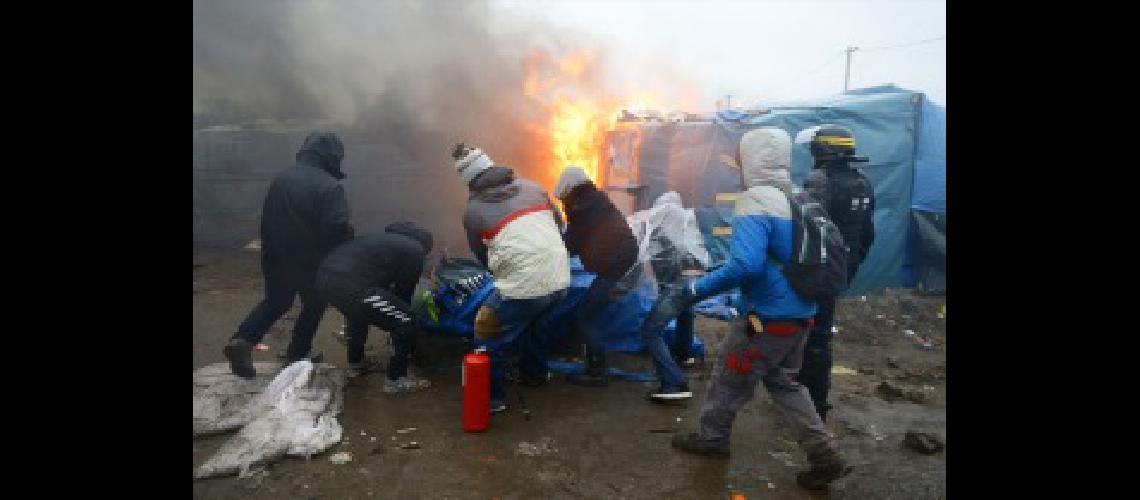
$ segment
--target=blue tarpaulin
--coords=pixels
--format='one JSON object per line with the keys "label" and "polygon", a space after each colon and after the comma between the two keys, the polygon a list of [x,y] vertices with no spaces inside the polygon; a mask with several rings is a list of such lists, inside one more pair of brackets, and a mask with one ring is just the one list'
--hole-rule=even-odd
{"label": "blue tarpaulin", "polygon": [[[859,164],[874,186],[876,197],[875,223],[876,239],[847,293],[857,296],[891,287],[912,285],[903,267],[917,261],[912,255],[921,245],[911,239],[913,230],[912,209],[931,210],[945,215],[945,108],[929,102],[923,94],[890,85],[852,91],[826,99],[769,106],[766,114],[745,116],[740,113],[720,113],[712,123],[686,123],[644,124],[640,129],[640,149],[638,153],[639,183],[645,187],[638,198],[635,209],[647,208],[663,191],[678,191],[686,205],[696,208],[699,224],[707,240],[713,267],[723,262],[731,236],[715,233],[715,227],[730,227],[732,200],[722,195],[741,191],[739,171],[731,166],[742,133],[763,126],[777,126],[794,136],[808,127],[829,123],[848,127],[855,136],[858,154],[869,157],[869,163]],[[793,146],[791,173],[793,181],[802,185],[813,165],[807,145]]]}
{"label": "blue tarpaulin", "polygon": [[[653,284],[647,280],[641,289],[634,290],[621,301],[612,302],[601,314],[600,322],[604,325],[602,341],[607,350],[631,353],[643,352],[643,346],[639,336],[639,330],[653,303],[653,292],[645,288]],[[476,289],[469,293],[444,283],[432,294],[439,310],[438,321],[433,321],[426,315],[420,315],[422,319],[421,326],[427,331],[472,338],[474,321],[477,310],[493,291],[494,279],[487,279]],[[585,271],[578,258],[571,258],[571,283],[565,299],[548,312],[539,324],[538,329],[546,344],[552,347],[560,345],[569,340],[572,332],[573,312],[596,276]],[[691,354],[697,358],[705,355],[704,343],[694,334]],[[675,322],[671,322],[663,333],[665,341],[671,343],[676,334]]]}

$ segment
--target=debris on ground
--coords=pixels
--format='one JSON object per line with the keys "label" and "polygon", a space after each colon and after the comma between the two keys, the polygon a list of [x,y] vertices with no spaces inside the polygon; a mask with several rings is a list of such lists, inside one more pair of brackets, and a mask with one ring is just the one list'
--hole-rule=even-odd
{"label": "debris on ground", "polygon": [[420,449],[420,445],[417,441],[413,441],[399,445],[400,449]]}
{"label": "debris on ground", "polygon": [[351,461],[352,457],[351,453],[347,452],[339,452],[330,456],[330,461],[334,464],[340,465],[345,464]]}
{"label": "debris on ground", "polygon": [[792,460],[790,452],[769,452],[769,455],[776,459],[781,461],[785,466],[793,468],[798,467],[798,464]]}
{"label": "debris on ground", "polygon": [[553,445],[553,439],[549,437],[545,437],[534,443],[524,442],[520,442],[516,449],[516,454],[519,454],[529,456],[538,456],[543,455],[557,451]]}
{"label": "debris on ground", "polygon": [[247,245],[243,246],[244,250],[253,251],[260,251],[262,248],[260,239],[251,240]]}
{"label": "debris on ground", "polygon": [[252,490],[258,488],[269,475],[269,472],[263,467],[255,467],[239,472],[238,478],[244,488]]}
{"label": "debris on ground", "polygon": [[396,431],[398,435],[399,434],[405,434],[416,431],[418,429],[415,427],[410,427],[408,428],[400,429]]}
{"label": "debris on ground", "polygon": [[944,448],[944,444],[939,437],[933,434],[924,432],[906,431],[903,441],[903,444],[916,451],[926,454],[933,454],[939,452]]}
{"label": "debris on ground", "polygon": [[831,373],[837,375],[855,375],[859,373],[859,372],[853,369],[839,365],[834,365],[831,370]]}
{"label": "debris on ground", "polygon": [[876,441],[881,441],[886,438],[886,434],[878,432],[875,425],[873,424],[869,426],[868,433]]}
{"label": "debris on ground", "polygon": [[876,391],[887,401],[894,401],[903,400],[912,402],[918,404],[922,404],[926,402],[927,398],[926,394],[921,391],[901,387],[884,380],[876,387]]}

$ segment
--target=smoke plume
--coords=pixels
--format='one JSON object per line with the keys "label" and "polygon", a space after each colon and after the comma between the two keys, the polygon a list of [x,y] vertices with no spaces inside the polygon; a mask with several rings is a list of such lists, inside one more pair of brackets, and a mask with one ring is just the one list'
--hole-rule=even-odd
{"label": "smoke plume", "polygon": [[[260,122],[305,124],[323,122],[346,139],[346,185],[358,233],[374,231],[395,220],[412,220],[428,227],[453,254],[467,253],[460,222],[468,193],[454,172],[449,153],[454,142],[464,141],[482,146],[497,162],[514,168],[524,178],[540,167],[535,141],[544,141],[529,124],[543,121],[540,110],[523,95],[524,61],[535,53],[556,52],[566,47],[537,21],[515,24],[494,15],[486,1],[366,1],[196,0],[194,4],[194,128]],[[198,217],[227,202],[225,198],[195,184],[196,241],[200,239]],[[240,203],[252,211],[260,208],[260,199]],[[269,165],[250,167],[277,171],[289,165]],[[246,190],[242,196],[259,198],[265,191]],[[291,159],[299,142],[282,156]]]}

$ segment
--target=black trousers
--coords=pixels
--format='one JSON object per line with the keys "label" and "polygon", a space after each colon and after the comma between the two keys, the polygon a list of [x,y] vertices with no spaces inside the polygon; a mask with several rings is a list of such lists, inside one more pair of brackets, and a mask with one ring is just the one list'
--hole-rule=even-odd
{"label": "black trousers", "polygon": [[315,291],[312,279],[313,273],[298,273],[294,274],[274,272],[263,267],[265,295],[262,301],[251,311],[240,325],[234,338],[241,338],[252,344],[260,343],[269,328],[291,308],[295,297],[299,295],[303,306],[300,314],[295,322],[290,342],[286,352],[287,362],[293,362],[309,354],[316,331],[328,305]]}
{"label": "black trousers", "polygon": [[363,361],[369,326],[376,326],[389,332],[393,353],[388,363],[387,375],[389,379],[394,380],[407,375],[408,365],[413,352],[416,329],[415,317],[407,300],[397,296],[384,286],[364,286],[338,275],[322,273],[317,278],[317,289],[319,294],[345,316],[347,324],[345,329],[348,363],[359,363]]}
{"label": "black trousers", "polygon": [[814,326],[808,333],[805,346],[802,365],[798,377],[798,382],[807,388],[818,414],[822,420],[826,420],[826,415],[831,407],[827,402],[830,385],[830,377],[833,361],[831,345],[832,337],[831,329],[833,324],[836,298],[819,302]]}
{"label": "black trousers", "polygon": [[[838,297],[832,297],[817,303],[818,307],[814,327],[809,331],[805,346],[802,366],[798,376],[798,381],[807,388],[821,420],[826,420],[826,415],[832,406],[827,402],[831,380],[831,371],[833,363],[833,357],[831,345],[833,336],[831,329],[834,323],[834,316]],[[848,283],[852,282],[858,266],[848,267]]]}

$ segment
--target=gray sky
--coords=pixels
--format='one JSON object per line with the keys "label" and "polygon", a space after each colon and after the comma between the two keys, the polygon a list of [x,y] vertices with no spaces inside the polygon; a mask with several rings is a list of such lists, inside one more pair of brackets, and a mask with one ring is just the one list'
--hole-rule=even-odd
{"label": "gray sky", "polygon": [[634,81],[664,68],[675,76],[652,78],[688,80],[700,95],[704,109],[711,109],[716,99],[731,93],[734,105],[766,101],[821,97],[842,92],[844,73],[844,48],[851,45],[862,48],[852,56],[851,88],[890,83],[926,93],[934,101],[945,104],[945,39],[891,49],[871,49],[943,37],[946,33],[945,1],[930,0],[890,1],[704,1],[494,0],[494,14],[513,21],[539,17],[567,33],[582,34],[582,40],[595,39],[608,51],[608,78]]}

